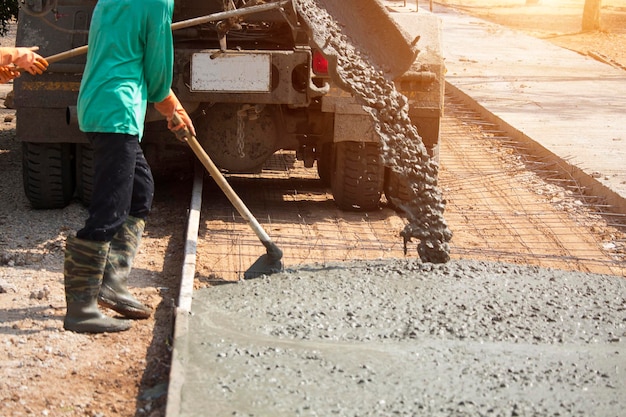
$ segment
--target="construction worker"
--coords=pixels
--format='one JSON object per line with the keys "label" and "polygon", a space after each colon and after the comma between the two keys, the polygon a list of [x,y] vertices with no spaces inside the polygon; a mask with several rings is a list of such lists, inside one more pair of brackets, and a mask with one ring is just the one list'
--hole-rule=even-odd
{"label": "construction worker", "polygon": [[46,71],[48,64],[45,58],[34,52],[39,47],[0,47],[0,83],[6,83],[20,76],[20,67],[33,75],[39,75]]}
{"label": "construction worker", "polygon": [[[130,319],[144,319],[150,316],[151,308],[142,304],[128,290],[127,281],[145,226],[145,222],[151,208],[154,190],[152,173],[140,147],[148,101],[167,119],[170,130],[185,128],[196,134],[191,120],[170,88],[173,75],[173,43],[171,27],[174,0],[99,0],[94,8],[88,39],[89,46],[77,104],[78,125],[86,135],[94,150],[94,166],[93,189],[88,218],[76,235],[67,237],[65,252],[64,277],[67,308],[64,324],[65,329],[77,332],[98,333],[124,331],[131,327]],[[122,315],[125,319],[109,317],[99,310],[98,303]],[[176,127],[171,120],[176,112],[183,122]]]}

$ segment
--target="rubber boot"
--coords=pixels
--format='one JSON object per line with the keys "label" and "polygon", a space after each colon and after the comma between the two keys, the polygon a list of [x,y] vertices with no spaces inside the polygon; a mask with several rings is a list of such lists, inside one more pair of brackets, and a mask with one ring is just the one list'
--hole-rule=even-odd
{"label": "rubber boot", "polygon": [[103,280],[98,299],[100,305],[111,309],[127,318],[136,319],[144,319],[150,317],[152,310],[134,298],[127,288],[127,283],[134,259],[138,249],[145,226],[145,220],[130,216],[112,239],[104,273]]}
{"label": "rubber boot", "polygon": [[99,242],[84,240],[74,237],[68,237],[66,243],[64,267],[64,275],[67,310],[64,322],[64,329],[80,333],[93,333],[116,332],[127,330],[132,326],[130,321],[117,319],[106,316],[98,309],[97,299],[102,281],[103,273],[110,244],[106,242]]}

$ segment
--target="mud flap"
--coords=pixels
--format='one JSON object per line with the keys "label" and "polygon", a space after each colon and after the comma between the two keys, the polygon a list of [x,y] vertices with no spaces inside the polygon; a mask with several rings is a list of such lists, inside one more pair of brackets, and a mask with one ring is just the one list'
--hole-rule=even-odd
{"label": "mud flap", "polygon": [[296,0],[295,4],[299,15],[303,20],[307,28],[307,32],[316,47],[322,51],[331,64],[332,69],[334,58],[332,49],[328,47],[327,29],[324,21],[329,16],[321,16],[315,8],[323,9],[338,23],[342,30],[342,34],[346,36],[362,56],[376,69],[383,72],[388,79],[392,80],[405,73],[411,66],[415,60],[419,51],[416,46],[417,40],[400,27],[379,0]]}

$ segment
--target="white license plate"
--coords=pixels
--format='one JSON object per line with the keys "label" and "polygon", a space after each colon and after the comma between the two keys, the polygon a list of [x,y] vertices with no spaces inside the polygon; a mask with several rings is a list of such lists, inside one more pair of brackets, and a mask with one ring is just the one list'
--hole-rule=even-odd
{"label": "white license plate", "polygon": [[271,56],[267,53],[237,53],[214,51],[207,52],[193,53],[191,60],[191,90],[199,92],[269,92],[271,87]]}

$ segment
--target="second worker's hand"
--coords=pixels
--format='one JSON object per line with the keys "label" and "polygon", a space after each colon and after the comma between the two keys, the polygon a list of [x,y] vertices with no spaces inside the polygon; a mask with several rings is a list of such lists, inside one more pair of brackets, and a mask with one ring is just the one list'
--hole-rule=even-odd
{"label": "second worker's hand", "polygon": [[0,83],[4,84],[20,76],[21,75],[20,71],[15,68],[17,67],[7,66],[0,66]]}
{"label": "second worker's hand", "polygon": [[47,70],[49,64],[45,58],[34,52],[34,51],[38,50],[38,47],[18,47],[16,50],[16,55],[13,62],[17,66],[24,69],[32,75],[40,75]]}

